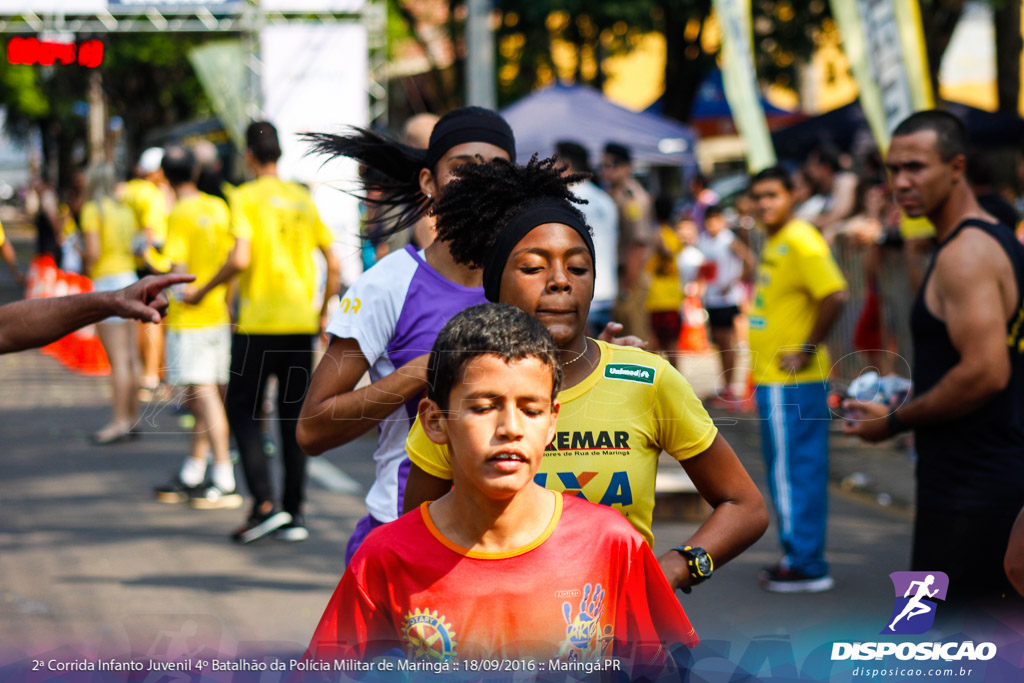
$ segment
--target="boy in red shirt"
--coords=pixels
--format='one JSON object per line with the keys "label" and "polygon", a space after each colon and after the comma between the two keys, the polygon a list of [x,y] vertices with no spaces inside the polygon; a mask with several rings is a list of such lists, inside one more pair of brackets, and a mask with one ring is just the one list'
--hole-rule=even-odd
{"label": "boy in red shirt", "polygon": [[427,398],[419,404],[419,417],[430,439],[450,446],[454,487],[443,497],[373,531],[352,560],[325,611],[307,652],[306,660],[367,660],[386,652],[464,672],[481,660],[531,661],[536,671],[581,670],[586,666],[645,671],[665,664],[664,644],[696,645],[698,638],[644,540],[617,511],[542,488],[532,481],[545,449],[554,436],[561,374],[557,349],[541,322],[509,305],[487,304],[470,308],[455,316],[441,331],[430,355]]}

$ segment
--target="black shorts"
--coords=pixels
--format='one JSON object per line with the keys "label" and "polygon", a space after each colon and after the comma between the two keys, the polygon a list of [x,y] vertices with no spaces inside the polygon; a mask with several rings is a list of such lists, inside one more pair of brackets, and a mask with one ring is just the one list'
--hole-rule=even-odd
{"label": "black shorts", "polygon": [[734,318],[740,314],[738,306],[727,306],[729,307],[711,308],[707,308],[709,325],[713,328],[732,328],[734,324]]}

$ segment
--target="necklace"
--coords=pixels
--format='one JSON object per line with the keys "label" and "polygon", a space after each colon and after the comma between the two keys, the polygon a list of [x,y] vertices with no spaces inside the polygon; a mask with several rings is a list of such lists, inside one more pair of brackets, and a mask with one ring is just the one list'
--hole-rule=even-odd
{"label": "necklace", "polygon": [[569,361],[561,363],[563,368],[577,361],[585,355],[588,349],[588,344],[587,339],[588,338],[584,337],[584,348],[578,356]]}

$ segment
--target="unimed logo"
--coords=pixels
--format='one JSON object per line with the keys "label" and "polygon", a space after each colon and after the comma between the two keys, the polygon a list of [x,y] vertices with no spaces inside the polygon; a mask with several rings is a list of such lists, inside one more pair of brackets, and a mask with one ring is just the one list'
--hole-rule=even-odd
{"label": "unimed logo", "polygon": [[631,364],[621,364],[609,364],[605,366],[604,376],[610,379],[614,379],[639,382],[653,385],[655,376],[655,370],[653,367]]}
{"label": "unimed logo", "polygon": [[[894,591],[894,607],[887,623],[881,634],[917,635],[927,632],[933,625],[939,600],[945,601],[950,580],[945,573],[938,571],[915,572],[906,571],[890,573]],[[951,642],[833,642],[831,660],[879,660],[894,655],[898,660],[939,661],[982,661],[992,659],[997,653],[997,647],[991,642]]]}

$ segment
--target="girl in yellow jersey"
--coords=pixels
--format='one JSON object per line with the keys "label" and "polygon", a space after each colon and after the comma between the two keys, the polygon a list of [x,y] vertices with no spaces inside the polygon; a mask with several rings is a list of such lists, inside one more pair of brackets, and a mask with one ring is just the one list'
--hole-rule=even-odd
{"label": "girl in yellow jersey", "polygon": [[[92,169],[89,173],[88,201],[81,210],[81,228],[85,238],[85,266],[93,280],[96,291],[111,291],[124,288],[137,280],[133,250],[133,240],[139,229],[132,210],[115,197],[115,175],[112,165],[104,164]],[[138,325],[136,321],[113,317],[97,325],[97,330],[111,366],[111,381],[113,392],[113,416],[109,423],[93,435],[93,442],[98,445],[112,444],[138,435],[133,429],[138,417],[138,390],[141,367],[138,351]]]}
{"label": "girl in yellow jersey", "polygon": [[[766,530],[768,518],[764,500],[729,445],[716,429],[688,383],[669,363],[655,354],[589,339],[584,335],[594,285],[594,246],[581,213],[570,203],[579,201],[567,188],[579,175],[562,176],[552,159],[524,166],[496,160],[486,164],[462,167],[436,205],[438,239],[450,242],[454,260],[483,268],[484,292],[489,301],[513,304],[543,322],[561,352],[564,375],[556,435],[546,452],[535,480],[547,487],[618,509],[650,543],[655,474],[662,449],[678,460],[715,512],[687,541],[658,559],[672,587],[686,590],[709,576],[713,562],[721,564],[743,551]],[[451,484],[451,464],[446,448],[430,442],[417,422],[406,445],[413,464],[405,491],[405,510],[443,494]]]}

